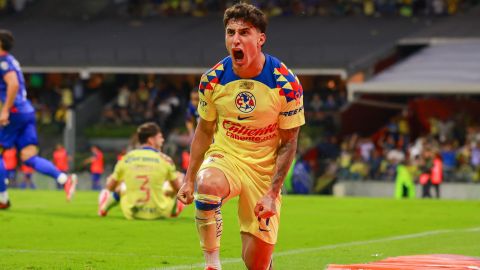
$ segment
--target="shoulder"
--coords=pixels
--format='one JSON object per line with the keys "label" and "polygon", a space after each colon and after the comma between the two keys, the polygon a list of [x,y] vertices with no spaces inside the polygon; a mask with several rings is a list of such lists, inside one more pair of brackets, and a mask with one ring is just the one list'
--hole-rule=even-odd
{"label": "shoulder", "polygon": [[12,60],[10,56],[11,55],[3,55],[5,56],[0,56],[0,71],[3,75],[3,73],[8,71],[12,69]]}
{"label": "shoulder", "polygon": [[269,56],[271,62],[273,75],[274,75],[277,87],[279,91],[280,96],[285,96],[287,103],[293,100],[297,100],[303,96],[303,88],[297,76],[282,62],[278,59],[272,56]]}
{"label": "shoulder", "polygon": [[230,66],[231,64],[231,59],[228,55],[228,57],[226,57],[216,64],[201,76],[199,87],[199,91],[203,94],[204,94],[205,90],[213,90],[216,84],[218,84],[222,78],[225,72],[226,68]]}
{"label": "shoulder", "polygon": [[172,158],[165,154],[161,152],[159,152],[159,155],[161,159],[165,161],[170,165],[174,165],[174,163],[172,159]]}

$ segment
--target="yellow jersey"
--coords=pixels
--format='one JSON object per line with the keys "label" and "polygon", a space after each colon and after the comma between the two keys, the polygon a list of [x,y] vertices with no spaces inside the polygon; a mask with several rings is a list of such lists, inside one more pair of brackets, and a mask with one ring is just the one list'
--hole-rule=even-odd
{"label": "yellow jersey", "polygon": [[126,190],[121,196],[121,205],[122,211],[127,219],[131,219],[135,218],[142,219],[153,219],[165,217],[169,217],[171,213],[174,201],[171,197],[167,197],[164,193],[164,185],[165,181],[172,181],[177,178],[175,165],[164,155],[153,148],[145,147],[144,148],[132,150],[123,157],[116,165],[113,174],[113,178],[117,181],[123,181],[126,185]]}
{"label": "yellow jersey", "polygon": [[261,174],[272,175],[274,170],[278,147],[280,142],[277,129],[291,129],[305,124],[303,101],[303,89],[299,80],[284,64],[274,57],[265,54],[265,63],[261,73],[256,77],[249,79],[241,79],[233,72],[231,56],[227,57],[217,64],[211,69],[202,75],[199,86],[199,103],[198,108],[199,116],[208,121],[217,121],[217,126],[214,136],[214,140],[205,156],[214,155],[221,158],[221,153],[227,153],[232,155],[241,162],[245,163],[252,169]]}

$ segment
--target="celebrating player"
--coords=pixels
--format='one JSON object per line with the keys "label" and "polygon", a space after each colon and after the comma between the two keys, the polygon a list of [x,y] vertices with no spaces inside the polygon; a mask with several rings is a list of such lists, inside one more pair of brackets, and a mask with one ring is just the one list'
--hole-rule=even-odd
{"label": "celebrating player", "polygon": [[109,210],[120,201],[123,214],[128,219],[154,219],[172,217],[178,216],[184,205],[176,199],[175,195],[179,188],[183,179],[183,174],[176,171],[175,166],[169,157],[160,152],[164,139],[162,134],[158,125],[154,123],[145,123],[137,128],[138,141],[141,145],[139,149],[135,149],[126,154],[116,165],[113,173],[108,179],[106,188],[101,191],[99,198],[99,209],[98,214],[101,216],[106,216]]}
{"label": "celebrating player", "polygon": [[[71,199],[75,190],[77,180],[75,175],[68,175],[59,171],[50,161],[39,156],[37,146],[38,142],[36,128],[34,109],[31,104],[27,99],[27,92],[23,75],[19,63],[9,52],[13,46],[14,38],[10,31],[6,30],[0,29],[0,98],[3,104],[0,113],[0,145],[2,149],[10,148],[15,146],[20,152],[20,156],[23,163],[33,168],[37,171],[52,177],[59,183],[63,185],[66,193],[67,200]],[[0,209],[5,209],[10,206],[10,202],[5,182],[6,176],[6,172],[3,161],[0,161]]]}
{"label": "celebrating player", "polygon": [[222,221],[221,206],[230,198],[239,196],[238,211],[242,243],[242,258],[248,269],[264,270],[272,267],[272,255],[278,234],[281,202],[280,190],[296,151],[299,128],[305,121],[303,111],[303,90],[298,79],[284,64],[274,57],[263,53],[262,48],[266,41],[266,30],[267,22],[264,13],[252,5],[239,3],[226,10],[224,14],[225,42],[229,55],[202,76],[199,87],[200,100],[198,109],[200,118],[191,147],[191,160],[186,175],[186,179],[177,196],[183,202],[188,204],[195,200],[196,210],[196,223],[201,245],[204,252],[206,269],[221,269],[219,254],[220,240],[222,232]]}

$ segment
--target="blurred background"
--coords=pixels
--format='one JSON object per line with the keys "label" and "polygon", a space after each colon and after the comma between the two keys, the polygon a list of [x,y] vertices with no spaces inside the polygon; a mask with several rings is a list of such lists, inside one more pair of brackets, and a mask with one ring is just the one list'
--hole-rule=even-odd
{"label": "blurred background", "polygon": [[[249,1],[268,13],[267,43],[263,51],[279,58],[298,75],[303,85],[306,124],[301,130],[297,157],[284,187],[286,193],[371,196],[477,198],[480,193],[480,51],[480,0],[312,0],[300,1]],[[52,159],[64,145],[68,153],[68,170],[80,174],[80,187],[84,189],[97,188],[90,180],[90,173],[101,173],[104,181],[121,155],[133,147],[132,136],[137,125],[147,121],[155,121],[161,126],[165,137],[164,152],[172,157],[180,170],[185,170],[188,163],[188,150],[196,120],[197,90],[200,75],[227,55],[224,43],[222,16],[225,8],[233,5],[235,1],[191,0],[0,0],[0,27],[12,30],[16,40],[12,53],[21,63],[28,85],[28,94],[37,110],[41,155]],[[30,173],[14,161],[15,153],[9,156],[11,187],[25,187],[24,178]],[[33,182],[40,188],[55,188],[55,184],[33,173]]]}

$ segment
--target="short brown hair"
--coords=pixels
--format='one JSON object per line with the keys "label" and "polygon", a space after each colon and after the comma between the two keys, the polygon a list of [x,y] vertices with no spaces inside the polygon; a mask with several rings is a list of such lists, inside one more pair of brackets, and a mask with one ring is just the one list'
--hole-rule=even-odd
{"label": "short brown hair", "polygon": [[268,24],[266,15],[259,9],[253,5],[241,2],[234,5],[226,10],[225,10],[223,22],[225,27],[226,27],[230,20],[242,20],[251,23],[255,28],[259,29],[261,33],[265,33]]}
{"label": "short brown hair", "polygon": [[160,128],[156,123],[152,122],[148,122],[141,125],[137,128],[137,135],[139,143],[142,144],[146,143],[148,139],[149,138],[154,136],[161,132]]}
{"label": "short brown hair", "polygon": [[14,39],[12,33],[8,30],[4,29],[0,29],[0,43],[2,50],[7,51],[7,52],[11,50],[13,46],[14,42]]}

